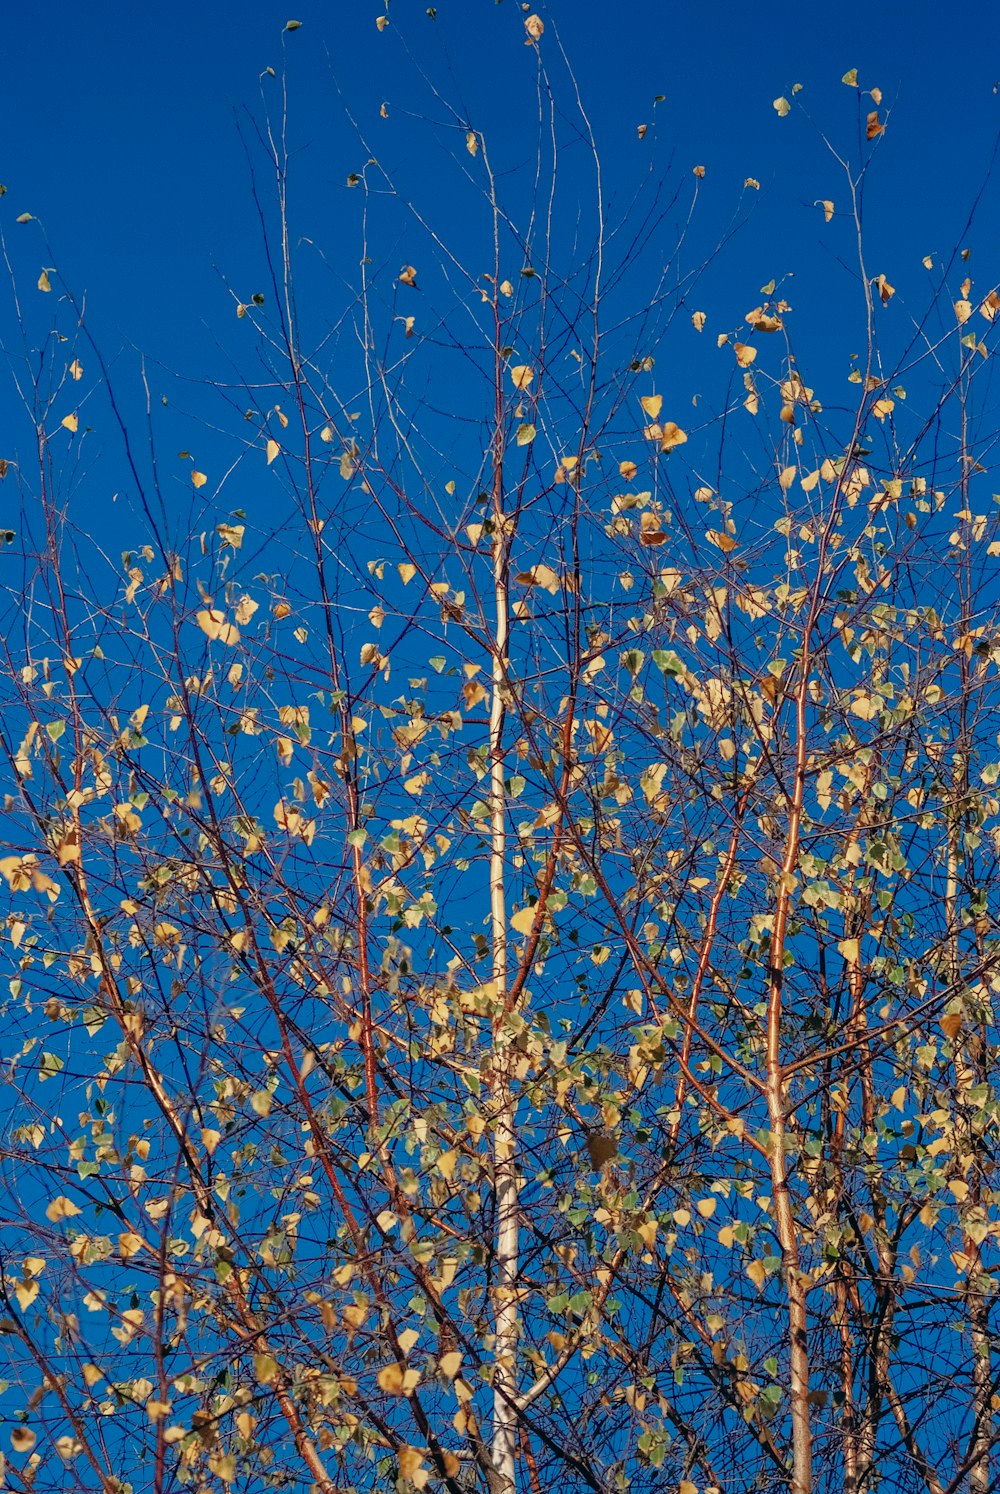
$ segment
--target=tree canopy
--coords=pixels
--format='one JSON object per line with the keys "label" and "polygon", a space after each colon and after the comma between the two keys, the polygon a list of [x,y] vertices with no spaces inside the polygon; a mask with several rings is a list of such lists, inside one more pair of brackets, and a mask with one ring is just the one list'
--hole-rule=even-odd
{"label": "tree canopy", "polygon": [[490,65],[529,70],[537,108],[497,147],[441,79],[415,74],[427,111],[411,126],[428,151],[390,168],[357,121],[357,167],[343,182],[345,251],[299,235],[290,116],[297,20],[244,136],[266,276],[225,287],[242,361],[189,384],[101,346],[83,296],[30,213],[6,213],[2,693],[5,1193],[0,1251],[1,1486],[119,1494],[286,1490],[602,1491],[989,1494],[997,1479],[997,1086],[1000,530],[993,476],[997,283],[971,264],[980,216],[945,253],[869,251],[867,187],[894,124],[876,80],[845,73],[840,114],[821,135],[795,89],[757,103],[813,144],[831,195],[799,182],[796,230],[827,244],[842,277],[827,303],[814,276],[747,284],[739,263],[742,224],[768,195],[749,177],[726,228],[699,239],[704,167],[648,160],[626,192],[602,172],[602,146],[555,26],[530,11],[509,12],[510,54]]}

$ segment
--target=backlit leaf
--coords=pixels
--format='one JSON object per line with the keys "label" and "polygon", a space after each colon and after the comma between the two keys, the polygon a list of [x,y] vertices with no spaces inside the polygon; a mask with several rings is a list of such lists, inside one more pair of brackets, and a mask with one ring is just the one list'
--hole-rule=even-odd
{"label": "backlit leaf", "polygon": [[227,646],[232,646],[238,643],[240,635],[238,627],[228,621],[224,612],[216,609],[203,609],[196,614],[196,620],[200,628],[211,640],[220,642]]}

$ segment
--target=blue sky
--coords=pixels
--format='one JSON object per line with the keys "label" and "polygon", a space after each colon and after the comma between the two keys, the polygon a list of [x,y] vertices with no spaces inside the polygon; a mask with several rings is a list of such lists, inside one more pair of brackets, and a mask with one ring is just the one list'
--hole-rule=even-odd
{"label": "blue sky", "polygon": [[[386,159],[398,160],[418,182],[421,162],[398,113],[380,121],[377,106],[413,97],[412,72],[401,43],[432,71],[443,92],[516,156],[516,140],[532,69],[513,0],[442,0],[432,22],[422,2],[394,0],[389,28],[377,31],[378,1],[253,3],[82,6],[57,0],[45,7],[8,7],[4,19],[5,79],[0,105],[1,179],[8,185],[7,221],[28,210],[44,222],[54,259],[73,287],[88,293],[91,318],[106,350],[127,342],[193,376],[214,370],[213,336],[234,331],[220,272],[247,288],[260,267],[259,244],[236,121],[245,108],[260,119],[259,73],[288,59],[293,146],[302,153],[292,210],[298,230],[330,245],[354,205],[342,183],[360,155],[336,88]],[[833,179],[802,122],[777,119],[770,100],[802,82],[800,101],[842,142],[853,133],[853,101],[837,80],[848,67],[858,66],[863,87],[878,85],[895,114],[884,154],[892,186],[890,232],[927,252],[941,253],[961,227],[961,213],[980,182],[1000,116],[1000,98],[992,91],[1000,63],[986,44],[993,8],[973,3],[953,25],[930,0],[872,6],[855,3],[793,8],[768,17],[747,4],[605,6],[592,0],[558,0],[543,8],[550,56],[558,29],[601,140],[609,191],[643,161],[707,166],[702,223],[726,222],[748,174],[781,198],[765,232],[747,239],[748,275],[767,279],[787,257],[772,218],[795,215],[796,199],[831,197]],[[656,142],[637,143],[636,125],[655,125]],[[282,38],[282,25],[293,13],[303,28]]]}
{"label": "blue sky", "polygon": [[[31,328],[46,324],[58,298],[35,290],[39,270],[50,265],[87,305],[89,326],[111,366],[129,420],[142,413],[136,349],[147,357],[152,388],[186,413],[164,412],[166,492],[185,505],[176,522],[196,534],[241,502],[267,535],[273,569],[295,562],[282,551],[282,464],[264,465],[263,436],[275,426],[243,426],[239,390],[227,411],[203,381],[259,372],[259,342],[233,303],[270,290],[250,181],[254,168],[267,224],[274,230],[273,189],[257,130],[280,113],[280,75],[288,69],[291,217],[308,342],[339,322],[356,284],[363,196],[345,184],[371,151],[476,272],[490,267],[476,173],[464,146],[467,126],[482,132],[512,202],[528,198],[535,136],[533,52],[524,46],[523,11],[510,0],[440,0],[434,21],[422,1],[392,0],[389,27],[379,31],[377,0],[200,5],[24,6],[4,17],[5,84],[0,99],[0,214]],[[594,0],[556,0],[538,10],[546,25],[542,52],[555,73],[562,42],[597,134],[610,220],[623,216],[638,182],[676,182],[682,203],[646,256],[625,268],[617,295],[633,311],[642,306],[650,263],[671,255],[694,183],[693,166],[706,167],[687,265],[702,261],[735,219],[741,230],[702,287],[713,330],[733,328],[772,278],[794,302],[805,376],[833,412],[853,394],[844,381],[859,303],[849,219],[824,224],[817,200],[843,201],[843,182],[802,107],[842,150],[857,152],[859,98],[840,76],[856,66],[863,89],[880,88],[891,121],[872,168],[869,268],[897,286],[897,299],[880,319],[888,341],[906,341],[908,315],[919,316],[957,249],[970,246],[978,297],[998,280],[995,192],[966,240],[965,217],[987,171],[1000,118],[1000,60],[984,42],[995,17],[983,3],[964,10],[960,28],[929,3],[803,7],[766,14],[745,4],[599,6]],[[378,314],[413,307],[430,342],[442,271],[424,239],[376,204],[374,258],[388,288]],[[696,336],[684,314],[655,375],[673,417],[704,383],[709,422],[727,378],[739,382],[731,352]],[[109,493],[128,481],[105,406],[96,398],[97,455],[59,431],[60,405],[53,424],[60,454],[81,449],[82,518],[112,550],[136,539],[125,523],[110,529]],[[573,149],[565,80],[560,243],[571,246],[579,212],[585,259],[591,168],[586,152]],[[438,347],[427,379],[433,441],[478,395],[461,387],[461,349]],[[465,451],[442,451],[441,476],[459,470],[459,502],[483,447],[470,415]],[[350,505],[344,543],[357,544],[354,612],[366,614],[365,521]],[[8,386],[0,392],[0,457],[33,433],[7,423]],[[237,481],[218,487],[237,440],[258,440]],[[328,350],[334,380],[355,378],[356,349]],[[418,264],[419,295],[395,288],[399,264]],[[176,449],[190,449],[210,480],[198,491]],[[17,348],[9,300],[0,300],[0,340]],[[899,420],[920,422],[919,385]],[[83,348],[84,392],[96,376],[91,355]],[[958,263],[944,300],[957,296],[965,261]],[[792,96],[797,108],[781,119],[771,103]],[[240,564],[256,568],[249,537]],[[739,435],[752,465],[755,437]],[[423,68],[441,92],[436,100],[420,75]],[[414,398],[424,376],[415,358]]]}

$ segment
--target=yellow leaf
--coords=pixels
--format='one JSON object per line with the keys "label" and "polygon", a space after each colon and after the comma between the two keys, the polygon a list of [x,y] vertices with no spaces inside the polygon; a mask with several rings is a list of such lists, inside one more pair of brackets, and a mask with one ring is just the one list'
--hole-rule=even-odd
{"label": "yellow leaf", "polygon": [[697,311],[692,314],[692,324],[699,333],[703,330],[707,320],[706,312]]}
{"label": "yellow leaf", "polygon": [[789,465],[783,468],[779,475],[779,485],[783,491],[787,492],[797,476],[797,467]]}
{"label": "yellow leaf", "polygon": [[59,1222],[63,1220],[81,1214],[81,1209],[65,1196],[57,1196],[49,1204],[46,1209],[46,1217],[51,1222]]}
{"label": "yellow leaf", "polygon": [[438,1361],[438,1369],[449,1379],[454,1379],[461,1367],[463,1356],[459,1351],[449,1351],[440,1357]]}
{"label": "yellow leaf", "polygon": [[722,1226],[718,1232],[718,1239],[723,1248],[730,1249],[733,1247],[735,1240],[735,1231],[733,1226]]}
{"label": "yellow leaf", "polygon": [[275,1358],[269,1354],[259,1354],[254,1356],[254,1370],[257,1381],[262,1384],[272,1383],[277,1376],[279,1367]]}
{"label": "yellow leaf", "polygon": [[889,415],[894,408],[895,401],[890,398],[883,398],[874,402],[872,409],[873,414],[880,422],[884,422],[885,418]]}
{"label": "yellow leaf", "polygon": [[474,156],[478,153],[478,140],[474,131],[468,131],[466,135],[466,146],[468,153]]}
{"label": "yellow leaf", "polygon": [[534,925],[535,917],[535,907],[526,907],[515,912],[510,919],[511,926],[520,934],[529,935]]}
{"label": "yellow leaf", "polygon": [[791,106],[787,98],[782,96],[773,100],[773,107],[780,117],[785,117],[789,114]]}
{"label": "yellow leaf", "polygon": [[664,544],[667,537],[662,525],[660,517],[653,513],[645,512],[641,515],[639,540],[642,545],[649,546],[658,546]]}
{"label": "yellow leaf", "polygon": [[673,422],[668,422],[663,423],[661,438],[661,451],[667,452],[688,441],[687,434]]}
{"label": "yellow leaf", "polygon": [[756,358],[757,354],[757,349],[750,345],[737,342],[733,345],[738,366],[746,368],[750,366]]}
{"label": "yellow leaf", "polygon": [[191,476],[192,483],[196,489],[200,488],[206,484],[207,480],[206,474],[198,471],[192,471]]}
{"label": "yellow leaf", "polygon": [[829,223],[834,215],[835,209],[833,201],[829,200],[823,200],[818,204],[823,208],[824,214],[825,222]]}
{"label": "yellow leaf", "polygon": [[83,375],[83,367],[76,358],[69,366],[70,375],[74,380],[79,381]]}
{"label": "yellow leaf", "polygon": [[859,938],[850,938],[839,941],[837,947],[839,952],[845,961],[849,964],[856,964],[859,958],[859,954],[860,942]]}
{"label": "yellow leaf", "polygon": [[733,536],[710,528],[706,533],[706,539],[726,554],[730,553],[737,547],[738,542]]}
{"label": "yellow leaf", "polygon": [[642,408],[646,415],[652,420],[656,420],[659,416],[662,405],[662,395],[657,394],[641,397],[640,402]]}
{"label": "yellow leaf", "polygon": [[132,1232],[125,1232],[118,1235],[118,1251],[121,1258],[126,1261],[139,1252],[143,1247],[143,1242],[140,1236]]}
{"label": "yellow leaf", "polygon": [[411,563],[399,563],[397,569],[403,584],[407,585],[417,573],[417,567]]}
{"label": "yellow leaf", "polygon": [[901,1112],[904,1110],[907,1096],[907,1090],[905,1086],[899,1086],[893,1093],[891,1097],[891,1103],[896,1110]]}
{"label": "yellow leaf", "polygon": [[963,1021],[961,1013],[957,1012],[951,1012],[942,1016],[940,1023],[941,1029],[950,1040],[954,1039],[962,1029]]}
{"label": "yellow leaf", "polygon": [[233,646],[238,642],[240,636],[238,627],[227,621],[224,613],[216,609],[207,609],[197,612],[196,617],[197,624],[210,639],[219,641],[227,646]]}
{"label": "yellow leaf", "polygon": [[397,1467],[400,1479],[411,1482],[422,1488],[427,1480],[428,1472],[424,1465],[423,1455],[418,1448],[402,1443],[396,1450]]}
{"label": "yellow leaf", "polygon": [[959,299],[954,304],[954,308],[958,324],[962,325],[971,317],[973,308],[970,301],[966,299]]}
{"label": "yellow leaf", "polygon": [[44,268],[39,277],[37,284],[40,291],[47,292],[51,292],[51,286],[47,272]]}
{"label": "yellow leaf", "polygon": [[701,1217],[707,1219],[713,1216],[717,1207],[717,1199],[713,1197],[709,1197],[701,1200],[696,1205],[697,1211]]}
{"label": "yellow leaf", "polygon": [[541,37],[544,31],[544,24],[540,17],[536,14],[532,14],[525,20],[524,25],[530,41],[537,42]]}
{"label": "yellow leaf", "polygon": [[887,280],[884,274],[879,274],[876,278],[874,282],[879,294],[881,300],[883,304],[887,304],[895,293],[895,289]]}
{"label": "yellow leaf", "polygon": [[73,433],[77,432],[78,428],[78,416],[74,413],[63,418],[61,423],[62,427]]}
{"label": "yellow leaf", "polygon": [[747,1264],[746,1271],[747,1274],[760,1291],[763,1287],[767,1277],[767,1273],[762,1260],[754,1260]]}
{"label": "yellow leaf", "polygon": [[401,270],[398,277],[400,283],[412,288],[416,288],[416,279],[417,273],[415,268],[411,265],[404,265]]}
{"label": "yellow leaf", "polygon": [[691,1480],[683,1479],[678,1486],[678,1494],[699,1494],[698,1488]]}
{"label": "yellow leaf", "polygon": [[540,586],[553,595],[558,591],[560,583],[558,573],[545,564],[537,564],[525,572],[519,573],[516,578],[519,584],[527,586]]}
{"label": "yellow leaf", "polygon": [[280,445],[272,438],[267,441],[266,452],[268,465],[272,464],[280,452]]}
{"label": "yellow leaf", "polygon": [[39,1294],[40,1287],[38,1281],[18,1282],[15,1287],[15,1293],[19,1305],[22,1312],[26,1312]]}
{"label": "yellow leaf", "polygon": [[388,1394],[409,1396],[420,1382],[420,1372],[414,1369],[404,1368],[400,1363],[390,1363],[377,1372],[377,1381],[381,1389]]}
{"label": "yellow leaf", "polygon": [[780,316],[768,313],[761,306],[746,314],[745,321],[756,330],[766,333],[776,332],[784,326]]}
{"label": "yellow leaf", "polygon": [[510,372],[511,378],[515,388],[520,391],[527,390],[534,378],[534,370],[528,365],[519,364],[511,367]]}
{"label": "yellow leaf", "polygon": [[15,1452],[30,1452],[34,1447],[37,1440],[35,1432],[26,1426],[17,1426],[12,1429],[10,1435],[10,1443]]}

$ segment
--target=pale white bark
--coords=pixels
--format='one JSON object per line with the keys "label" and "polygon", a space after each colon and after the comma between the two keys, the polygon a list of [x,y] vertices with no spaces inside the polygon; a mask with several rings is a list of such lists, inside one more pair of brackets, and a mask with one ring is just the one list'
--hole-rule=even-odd
{"label": "pale white bark", "polygon": [[494,597],[496,618],[489,731],[491,840],[490,857],[490,908],[493,980],[496,1009],[493,1037],[493,1155],[496,1222],[492,1300],[495,1339],[492,1462],[496,1477],[494,1494],[514,1494],[518,1435],[517,1391],[519,1223],[515,1105],[511,1079],[509,1045],[505,1020],[509,986],[507,941],[505,761],[503,739],[508,662],[509,604],[507,580],[508,547],[498,483],[493,508],[495,530],[493,539]]}

